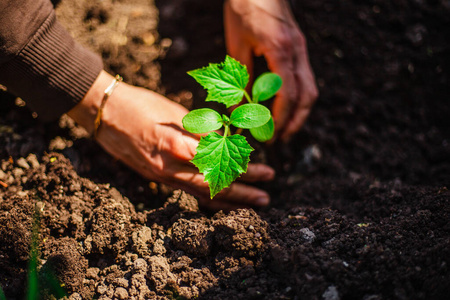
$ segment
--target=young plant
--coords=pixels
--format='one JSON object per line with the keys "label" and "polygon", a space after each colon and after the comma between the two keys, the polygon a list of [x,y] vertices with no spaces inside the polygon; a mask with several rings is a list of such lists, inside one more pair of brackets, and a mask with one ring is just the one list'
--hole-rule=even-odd
{"label": "young plant", "polygon": [[[246,89],[249,79],[247,68],[231,57],[226,56],[225,61],[219,64],[210,64],[206,67],[188,72],[192,77],[206,89],[208,93],[205,101],[214,101],[224,104],[227,108],[239,104],[244,97],[249,102],[236,108],[229,117],[225,115],[221,115],[213,109],[205,108],[194,110],[187,114],[183,119],[183,126],[187,131],[198,134],[210,132],[207,136],[202,137],[197,148],[197,152],[192,161],[199,170],[205,177],[205,181],[209,184],[211,199],[223,189],[227,187],[238,177],[247,170],[250,154],[254,149],[249,145],[244,136],[237,134],[231,134],[232,126],[243,129],[249,129],[254,138],[261,142],[271,139],[274,133],[274,123],[270,111],[264,106],[257,103],[270,99],[281,87],[282,79],[274,73],[265,73],[257,78],[252,89],[252,97],[247,93]],[[224,127],[224,134],[220,135],[216,131]]]}

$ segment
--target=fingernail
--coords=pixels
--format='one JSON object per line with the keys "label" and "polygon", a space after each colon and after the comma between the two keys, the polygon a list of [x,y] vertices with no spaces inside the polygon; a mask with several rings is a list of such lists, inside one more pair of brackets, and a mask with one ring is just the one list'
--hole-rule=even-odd
{"label": "fingernail", "polygon": [[256,198],[255,204],[259,206],[265,206],[269,204],[269,198],[265,197],[261,197],[257,199]]}

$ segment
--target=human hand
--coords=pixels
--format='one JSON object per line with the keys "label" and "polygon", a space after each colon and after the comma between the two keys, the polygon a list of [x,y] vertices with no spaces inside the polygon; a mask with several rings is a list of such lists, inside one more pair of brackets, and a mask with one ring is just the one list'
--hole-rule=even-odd
{"label": "human hand", "polygon": [[[189,112],[186,108],[169,100],[158,94],[148,90],[120,83],[109,98],[103,111],[102,122],[97,137],[98,143],[113,156],[123,162],[146,178],[167,184],[176,188],[180,188],[190,193],[198,198],[200,205],[213,210],[231,210],[239,207],[254,206],[263,206],[269,204],[269,196],[266,192],[242,183],[234,183],[211,200],[209,196],[209,188],[203,177],[190,161],[195,154],[199,136],[193,135],[184,130],[182,126],[182,118]],[[105,89],[112,82],[113,77],[105,72],[102,72],[83,100],[67,114],[90,132],[94,131],[94,120]],[[274,170],[264,164],[249,164],[248,171],[241,179],[248,182],[273,180]]]}
{"label": "human hand", "polygon": [[275,99],[272,109],[275,123],[276,135],[286,142],[304,124],[313,104],[318,96],[318,91],[308,57],[305,38],[295,21],[290,10],[288,3],[284,0],[226,0],[224,7],[225,33],[227,47],[229,54],[246,66],[252,75],[253,63],[253,53],[257,56],[264,55],[270,69],[282,77],[283,85]]}

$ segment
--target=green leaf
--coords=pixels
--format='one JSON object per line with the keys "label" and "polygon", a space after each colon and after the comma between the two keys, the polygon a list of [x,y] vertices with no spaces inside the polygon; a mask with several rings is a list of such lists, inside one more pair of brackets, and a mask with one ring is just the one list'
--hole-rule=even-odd
{"label": "green leaf", "polygon": [[253,100],[257,102],[260,101],[264,101],[269,99],[275,95],[282,85],[282,80],[280,76],[274,73],[266,72],[268,73],[264,73],[257,78],[253,86],[252,91]]}
{"label": "green leaf", "polygon": [[244,104],[236,108],[232,113],[230,117],[231,124],[237,127],[247,129],[261,126],[268,122],[271,117],[270,110],[264,106],[259,104],[250,103]]}
{"label": "green leaf", "polygon": [[225,137],[220,135],[215,132],[211,132],[208,136],[201,138],[197,148],[197,152],[192,161],[194,164],[205,177],[205,181],[209,183],[211,199],[223,189],[229,186],[241,173],[246,173],[250,154],[253,149],[247,142],[244,136],[238,135],[234,135]]}
{"label": "green leaf", "polygon": [[273,137],[274,133],[274,122],[272,116],[269,121],[267,123],[260,127],[252,128],[251,127],[250,132],[255,139],[260,142],[264,142],[269,140]]}
{"label": "green leaf", "polygon": [[183,117],[182,122],[184,129],[192,133],[203,133],[211,131],[220,129],[222,126],[222,119],[219,113],[211,109],[207,108],[203,108],[201,109],[193,110]]}
{"label": "green leaf", "polygon": [[205,101],[214,101],[225,104],[228,107],[238,104],[242,99],[244,95],[246,85],[248,84],[249,79],[249,75],[246,67],[234,59],[227,55],[224,62],[219,64],[214,64],[210,63],[208,67],[206,67],[187,72],[209,92]]}

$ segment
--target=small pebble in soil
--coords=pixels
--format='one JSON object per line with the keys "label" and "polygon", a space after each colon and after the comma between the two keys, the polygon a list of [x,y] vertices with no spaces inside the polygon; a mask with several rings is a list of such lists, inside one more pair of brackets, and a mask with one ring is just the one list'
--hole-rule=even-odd
{"label": "small pebble in soil", "polygon": [[29,154],[26,159],[29,164],[32,164],[30,165],[34,168],[40,167],[38,166],[40,165],[37,158],[35,154]]}
{"label": "small pebble in soil", "polygon": [[22,157],[18,159],[16,163],[17,163],[18,166],[24,169],[29,169],[30,167],[30,166],[26,160],[26,159]]}
{"label": "small pebble in soil", "polygon": [[302,237],[305,241],[310,243],[313,242],[316,237],[314,233],[308,228],[303,228],[299,230],[302,234]]}
{"label": "small pebble in soil", "polygon": [[337,288],[334,286],[332,285],[328,287],[326,291],[322,294],[322,298],[325,300],[339,300],[340,298]]}
{"label": "small pebble in soil", "polygon": [[416,24],[416,25],[408,27],[405,34],[407,38],[413,45],[417,47],[423,44],[423,41],[427,32],[427,30],[425,26],[421,24]]}

